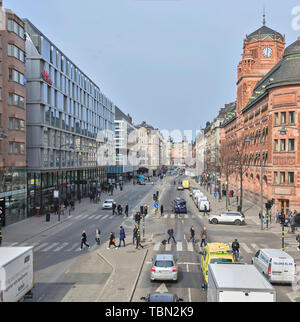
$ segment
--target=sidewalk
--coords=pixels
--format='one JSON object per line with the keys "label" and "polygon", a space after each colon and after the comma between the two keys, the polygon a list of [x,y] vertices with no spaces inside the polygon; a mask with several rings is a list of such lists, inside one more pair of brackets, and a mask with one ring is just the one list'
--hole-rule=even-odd
{"label": "sidewalk", "polygon": [[114,191],[114,195],[112,197],[107,194],[109,193],[102,193],[101,200],[98,204],[91,202],[89,198],[82,199],[81,203],[76,202],[75,207],[75,211],[71,211],[71,216],[69,216],[69,211],[70,207],[67,208],[64,215],[61,215],[60,222],[58,220],[58,215],[54,214],[51,214],[50,222],[46,222],[46,216],[35,217],[31,217],[17,223],[2,228],[3,235],[2,246],[5,246],[6,243],[11,245],[13,243],[19,244],[25,242],[30,239],[63,223],[80,214],[87,213],[87,214],[95,212],[99,208],[106,199],[113,198],[117,197],[126,191],[126,187],[133,185],[129,183],[124,185],[123,191],[120,191],[120,189]]}

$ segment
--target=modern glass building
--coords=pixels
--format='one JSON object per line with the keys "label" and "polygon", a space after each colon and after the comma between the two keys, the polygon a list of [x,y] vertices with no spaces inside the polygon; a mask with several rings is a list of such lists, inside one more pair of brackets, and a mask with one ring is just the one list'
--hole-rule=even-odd
{"label": "modern glass building", "polygon": [[[106,168],[97,165],[97,150],[101,143],[97,141],[97,136],[100,131],[107,130],[114,131],[114,122],[115,106],[101,91],[97,85],[89,78],[58,48],[28,20],[24,18],[26,35],[27,122],[27,149],[28,171],[28,196],[29,214],[34,214],[51,210],[61,201],[82,198],[88,195],[89,191],[106,183],[107,179]],[[59,191],[59,200],[53,198],[54,190]]]}

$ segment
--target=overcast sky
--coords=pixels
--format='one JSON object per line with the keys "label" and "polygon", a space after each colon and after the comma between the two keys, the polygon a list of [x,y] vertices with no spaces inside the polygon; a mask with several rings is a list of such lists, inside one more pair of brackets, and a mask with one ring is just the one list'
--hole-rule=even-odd
{"label": "overcast sky", "polygon": [[44,0],[4,0],[4,7],[12,9],[22,18],[27,18],[52,41],[99,86],[102,90],[123,112],[131,114],[135,123],[145,121],[160,129],[167,129],[171,131],[175,129],[196,131],[205,126],[206,121],[212,121],[222,106],[236,99],[237,66],[241,57],[244,37],[262,26],[262,13],[265,5],[267,26],[287,36],[287,46],[295,41],[300,34],[300,18],[298,32],[298,17],[292,14],[293,7],[300,6],[300,1],[254,0],[247,2],[238,0],[216,1],[186,0]]}

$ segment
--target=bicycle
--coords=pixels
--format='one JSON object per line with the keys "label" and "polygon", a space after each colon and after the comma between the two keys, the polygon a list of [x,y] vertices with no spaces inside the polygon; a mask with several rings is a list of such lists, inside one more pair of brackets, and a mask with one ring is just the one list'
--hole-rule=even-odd
{"label": "bicycle", "polygon": [[233,257],[235,262],[239,262],[239,256],[240,258],[239,254],[239,251],[237,250],[233,250]]}

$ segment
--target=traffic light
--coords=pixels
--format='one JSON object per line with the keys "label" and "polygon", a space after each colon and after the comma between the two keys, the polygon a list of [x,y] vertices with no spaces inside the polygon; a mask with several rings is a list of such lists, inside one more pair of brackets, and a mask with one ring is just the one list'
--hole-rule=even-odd
{"label": "traffic light", "polygon": [[156,194],[153,194],[153,199],[156,203],[158,199]]}
{"label": "traffic light", "polygon": [[282,214],[280,216],[280,222],[283,226],[285,223],[285,216],[286,215]]}
{"label": "traffic light", "polygon": [[148,213],[148,206],[145,206],[144,209],[144,214],[147,215]]}
{"label": "traffic light", "polygon": [[268,201],[266,204],[266,209],[269,210],[272,208],[272,201]]}
{"label": "traffic light", "polygon": [[141,219],[141,214],[142,213],[138,212],[137,213],[135,216],[135,221],[136,223],[140,223]]}
{"label": "traffic light", "polygon": [[141,214],[144,214],[144,206],[140,206],[140,210]]}

